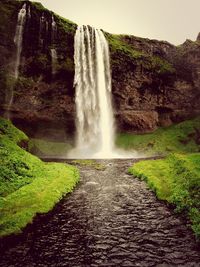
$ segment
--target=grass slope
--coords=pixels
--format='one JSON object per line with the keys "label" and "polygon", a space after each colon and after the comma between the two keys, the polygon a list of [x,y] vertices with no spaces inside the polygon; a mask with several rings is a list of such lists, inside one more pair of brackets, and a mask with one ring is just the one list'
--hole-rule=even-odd
{"label": "grass slope", "polygon": [[79,175],[77,169],[74,167],[66,164],[54,163],[45,163],[36,157],[28,153],[17,145],[20,142],[29,140],[26,135],[16,128],[7,120],[0,118],[0,236],[4,236],[13,233],[17,233],[21,231],[21,229],[31,222],[36,213],[45,213],[52,209],[55,204],[61,199],[63,195],[72,191],[79,179]]}
{"label": "grass slope", "polygon": [[185,155],[177,154],[172,154],[165,159],[155,160],[151,160],[139,162],[133,165],[128,171],[135,176],[140,178],[148,183],[149,187],[154,190],[156,194],[159,199],[168,201],[176,206],[176,211],[185,213],[191,221],[192,227],[197,237],[200,238],[200,153],[196,153],[192,154]]}
{"label": "grass slope", "polygon": [[116,144],[120,147],[126,149],[134,149],[140,152],[142,152],[148,155],[161,154],[167,154],[171,152],[200,152],[200,139],[198,143],[199,135],[198,137],[200,126],[200,117],[190,120],[174,125],[170,126],[171,127],[160,128],[153,133],[145,134],[141,135],[131,134],[124,133],[117,136]]}
{"label": "grass slope", "polygon": [[70,143],[54,141],[44,140],[36,138],[31,138],[29,141],[29,151],[34,154],[39,156],[40,157],[59,157],[66,156],[66,155],[72,148],[72,144]]}

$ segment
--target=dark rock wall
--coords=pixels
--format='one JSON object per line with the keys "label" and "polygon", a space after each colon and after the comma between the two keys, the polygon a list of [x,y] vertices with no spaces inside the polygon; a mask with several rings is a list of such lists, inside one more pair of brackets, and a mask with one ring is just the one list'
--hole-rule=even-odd
{"label": "dark rock wall", "polygon": [[[27,18],[23,38],[23,48],[21,57],[20,74],[18,81],[14,81],[12,76],[16,50],[14,38],[18,12],[24,1],[4,1],[0,7],[0,111],[2,115],[7,110],[11,88],[14,93],[14,100],[10,110],[10,115],[14,122],[34,136],[38,131],[48,134],[48,129],[55,129],[59,130],[64,128],[66,133],[73,134],[75,127],[75,110],[73,81],[74,73],[74,63],[73,59],[74,49],[74,36],[77,25],[54,14],[39,4],[26,1],[27,5],[27,13],[30,6],[31,16]],[[105,34],[110,46],[113,90],[113,102],[118,130],[130,132],[147,132],[155,130],[158,126],[166,126],[192,117],[200,113],[200,43],[199,39],[195,42],[187,40],[183,45],[176,47],[166,42],[122,35]],[[52,47],[56,49],[58,56],[58,63],[56,67],[56,74],[52,76],[51,51]],[[52,37],[52,14],[57,26],[56,36]],[[41,27],[41,17],[44,21]]]}
{"label": "dark rock wall", "polygon": [[[112,67],[114,103],[119,129],[134,132],[146,132],[155,130],[159,126],[168,126],[172,124],[192,117],[200,113],[200,82],[199,78],[200,72],[200,42],[186,41],[183,45],[176,47],[166,42],[139,38],[132,36],[121,36],[120,38],[134,50],[135,50],[135,58],[127,53],[119,49],[113,49],[113,43],[111,39],[111,59]],[[140,58],[136,53],[141,52]]]}
{"label": "dark rock wall", "polygon": [[[3,60],[1,60],[0,65],[1,74],[0,81],[0,104],[1,114],[5,113],[8,106],[10,91],[12,88],[14,95],[13,105],[10,108],[10,115],[13,121],[19,126],[30,133],[34,134],[44,127],[47,129],[56,128],[64,127],[67,132],[74,132],[74,90],[73,86],[74,70],[74,62],[73,58],[74,52],[74,35],[76,28],[75,24],[56,15],[44,8],[38,3],[31,3],[27,1],[5,1],[0,8],[0,16],[5,10],[9,10],[8,16],[4,17],[4,21],[11,25],[9,34],[0,39],[0,52],[3,56]],[[14,63],[16,51],[16,47],[14,43],[14,39],[18,13],[24,2],[27,4],[27,14],[29,7],[31,16],[27,16],[23,37],[23,47],[21,56],[20,73],[18,81],[13,80]],[[56,74],[52,76],[51,51],[52,47],[56,49],[58,57],[58,63],[56,67]],[[52,37],[52,16],[53,14],[57,30],[53,39]],[[0,29],[0,35],[5,35],[7,29]],[[41,25],[41,17],[43,21]]]}

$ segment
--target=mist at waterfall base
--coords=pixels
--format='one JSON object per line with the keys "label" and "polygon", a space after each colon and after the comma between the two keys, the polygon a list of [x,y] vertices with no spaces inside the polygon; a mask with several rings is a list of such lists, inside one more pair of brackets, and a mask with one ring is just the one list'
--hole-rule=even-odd
{"label": "mist at waterfall base", "polygon": [[111,96],[111,77],[109,51],[108,43],[102,31],[88,26],[79,26],[76,31],[75,37],[74,48],[75,75],[74,80],[74,85],[76,92],[75,96],[76,108],[76,143],[75,148],[68,153],[68,158],[122,158],[137,157],[136,152],[132,153],[126,152],[115,147],[115,132],[114,119]]}

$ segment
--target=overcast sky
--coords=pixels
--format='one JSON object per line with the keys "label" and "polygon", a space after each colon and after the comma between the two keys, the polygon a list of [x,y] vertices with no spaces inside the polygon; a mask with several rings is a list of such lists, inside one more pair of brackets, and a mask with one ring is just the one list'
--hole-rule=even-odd
{"label": "overcast sky", "polygon": [[88,24],[97,28],[100,28],[111,33],[131,34],[137,36],[169,41],[174,44],[181,44],[187,39],[195,40],[200,30],[200,0],[41,0],[40,2],[46,7],[54,12],[79,24]]}

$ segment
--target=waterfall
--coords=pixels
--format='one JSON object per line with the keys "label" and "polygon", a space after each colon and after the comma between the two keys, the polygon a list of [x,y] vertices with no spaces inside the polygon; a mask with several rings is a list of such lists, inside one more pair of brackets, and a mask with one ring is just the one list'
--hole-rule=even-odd
{"label": "waterfall", "polygon": [[[58,59],[57,50],[54,48],[52,48],[51,51],[51,59],[52,71],[52,75],[53,77],[56,73],[56,71],[58,63]],[[52,14],[51,32],[51,44],[54,45],[57,32],[57,27],[56,23],[54,19],[54,17]]]}
{"label": "waterfall", "polygon": [[31,7],[29,5],[28,10],[28,18],[31,19]]}
{"label": "waterfall", "polygon": [[23,39],[24,27],[26,20],[26,4],[24,4],[20,10],[18,14],[17,24],[14,38],[14,42],[16,46],[16,55],[14,65],[14,69],[12,75],[13,75],[15,80],[14,80],[10,83],[10,87],[8,91],[7,89],[6,101],[7,105],[7,109],[4,115],[7,119],[10,119],[10,109],[12,105],[13,101],[13,88],[15,83],[19,76],[19,70],[21,58],[22,47],[23,43]]}
{"label": "waterfall", "polygon": [[51,59],[52,63],[51,61],[52,67],[52,76],[56,74],[56,69],[58,62],[57,56],[57,52],[56,49],[52,48],[51,51]]}
{"label": "waterfall", "polygon": [[24,27],[26,20],[26,4],[24,4],[22,8],[19,12],[18,14],[18,18],[15,35],[14,40],[15,45],[16,43],[16,57],[14,73],[15,78],[17,79],[19,75],[19,70],[21,55],[22,49],[23,37]]}
{"label": "waterfall", "polygon": [[56,23],[54,19],[54,17],[52,14],[52,21],[51,26],[52,30],[51,33],[52,43],[54,43],[56,36],[57,31],[57,27]]}
{"label": "waterfall", "polygon": [[74,56],[75,66],[75,72],[74,85],[76,88],[75,103],[76,101],[76,124],[77,134],[76,147],[72,154],[77,157],[100,157],[105,158],[112,157],[114,146],[114,122],[111,99],[111,77],[110,73],[109,50],[108,44],[102,31],[88,26],[79,26],[76,31],[75,38],[75,52]]}
{"label": "waterfall", "polygon": [[39,37],[39,43],[42,49],[43,47],[44,49],[44,40],[46,32],[46,20],[44,16],[44,13],[42,13],[42,16],[40,18],[40,22]]}

